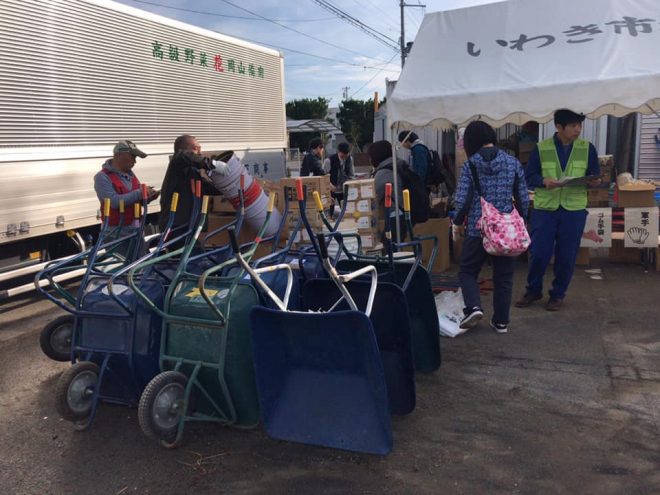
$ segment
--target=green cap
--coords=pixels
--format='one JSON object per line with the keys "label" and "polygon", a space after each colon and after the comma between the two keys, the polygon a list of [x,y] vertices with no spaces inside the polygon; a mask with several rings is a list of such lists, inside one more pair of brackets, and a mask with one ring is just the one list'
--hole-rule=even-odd
{"label": "green cap", "polygon": [[143,158],[147,157],[147,154],[140,150],[132,141],[126,140],[122,140],[117,143],[114,147],[113,152],[114,154],[119,153],[130,153],[134,156],[138,157]]}

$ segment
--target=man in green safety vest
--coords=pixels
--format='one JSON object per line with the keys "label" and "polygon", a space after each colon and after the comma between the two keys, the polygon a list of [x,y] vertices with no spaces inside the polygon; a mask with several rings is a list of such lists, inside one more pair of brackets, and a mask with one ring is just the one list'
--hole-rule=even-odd
{"label": "man in green safety vest", "polygon": [[588,176],[601,176],[597,151],[591,143],[579,138],[585,116],[566,109],[555,111],[554,122],[557,132],[550,138],[539,143],[530,156],[526,171],[526,179],[528,186],[535,189],[534,208],[531,217],[530,235],[532,240],[529,251],[529,262],[526,292],[520,300],[516,302],[516,307],[525,307],[542,298],[543,277],[554,253],[554,279],[545,308],[550,311],[556,311],[560,309],[573,273],[576,259],[587,216],[587,186],[594,187],[600,185],[600,179],[589,180],[586,185],[564,185],[566,178],[576,178]]}

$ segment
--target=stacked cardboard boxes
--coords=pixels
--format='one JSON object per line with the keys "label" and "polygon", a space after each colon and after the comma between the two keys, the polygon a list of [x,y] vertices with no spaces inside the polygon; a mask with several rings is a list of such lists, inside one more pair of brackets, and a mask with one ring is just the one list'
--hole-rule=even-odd
{"label": "stacked cardboard boxes", "polygon": [[376,198],[375,183],[375,179],[360,179],[346,182],[347,191],[345,216],[339,227],[341,231],[349,231],[354,230],[360,235],[362,246],[365,250],[373,248],[378,242],[378,208]]}
{"label": "stacked cardboard boxes", "polygon": [[[301,179],[306,191],[306,206],[308,210],[315,209],[315,203],[313,197],[313,192],[318,191],[325,209],[332,205],[330,175],[319,176],[303,177]],[[281,196],[282,198],[280,202],[283,208],[285,201],[289,201],[289,210],[296,210],[300,208],[297,201],[296,186],[297,178],[282,178],[279,183]]]}
{"label": "stacked cardboard boxes", "polygon": [[[330,183],[330,179],[328,175],[320,176],[305,177],[301,178],[306,194],[306,218],[313,232],[319,232],[323,230],[324,225],[318,212],[316,203],[313,194],[315,191],[319,193],[324,209],[327,209],[332,203]],[[289,239],[293,234],[293,232],[300,218],[300,213],[296,189],[296,184],[297,178],[281,178],[279,185],[279,189],[280,205],[283,212],[285,204],[288,200],[288,213],[285,223],[283,236]],[[310,242],[309,234],[303,224],[296,234],[294,244],[306,243]]]}

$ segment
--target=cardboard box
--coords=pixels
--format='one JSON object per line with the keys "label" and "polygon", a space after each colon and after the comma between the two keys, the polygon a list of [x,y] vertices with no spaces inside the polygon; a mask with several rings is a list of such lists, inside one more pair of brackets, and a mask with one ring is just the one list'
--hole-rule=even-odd
{"label": "cardboard box", "polygon": [[[414,226],[415,235],[420,236],[435,235],[438,239],[438,250],[436,258],[430,271],[439,272],[447,270],[450,266],[449,240],[450,224],[449,218],[431,218],[425,222]],[[428,241],[423,243],[422,248],[422,258],[425,265],[428,263],[433,246],[432,242]]]}
{"label": "cardboard box", "polygon": [[212,201],[211,212],[214,213],[224,213],[233,215],[236,211],[229,201],[222,196],[218,195],[212,197]]}
{"label": "cardboard box", "polygon": [[612,239],[612,244],[609,251],[609,262],[613,263],[634,264],[639,264],[641,261],[641,256],[642,250],[635,248],[624,248],[624,240],[620,239]]}
{"label": "cardboard box", "polygon": [[346,181],[344,185],[346,189],[348,187],[346,201],[370,200],[375,200],[376,196],[375,183],[375,179],[369,178],[365,179]]}
{"label": "cardboard box", "polygon": [[609,190],[606,188],[587,188],[587,196],[588,200],[587,205],[589,207],[605,207],[609,206]]}
{"label": "cardboard box", "polygon": [[[306,190],[306,205],[308,209],[316,209],[313,197],[313,191],[319,191],[324,208],[328,208],[332,203],[330,176],[325,174],[324,176],[319,176],[303,177],[302,180]],[[281,204],[284,205],[284,201],[288,200],[290,210],[299,208],[296,191],[296,184],[297,178],[282,178],[280,181],[280,189],[282,196]],[[290,188],[288,198],[285,194],[285,188]]]}
{"label": "cardboard box", "polygon": [[[207,231],[211,232],[230,223],[235,219],[235,215],[217,214],[212,213],[208,215],[208,224]],[[238,239],[240,245],[247,243],[253,242],[256,237],[257,233],[253,228],[244,222],[241,228]],[[229,237],[226,231],[223,232],[209,239],[207,246],[223,246],[229,244]],[[264,256],[270,253],[272,249],[272,243],[265,243],[260,245],[255,254],[256,258]]]}
{"label": "cardboard box", "polygon": [[628,186],[648,186],[644,184],[632,184],[627,186],[622,186],[625,188],[619,188],[618,193],[618,206],[623,208],[630,207],[646,207],[655,205],[655,188],[652,184],[645,188],[632,189]]}
{"label": "cardboard box", "polygon": [[365,216],[375,216],[377,211],[377,204],[375,199],[360,199],[352,201],[346,201],[345,217],[350,217],[357,218]]}

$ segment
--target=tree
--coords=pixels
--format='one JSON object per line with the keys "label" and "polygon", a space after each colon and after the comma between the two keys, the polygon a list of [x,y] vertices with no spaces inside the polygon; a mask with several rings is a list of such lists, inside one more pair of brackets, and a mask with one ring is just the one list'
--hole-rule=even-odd
{"label": "tree", "polygon": [[315,99],[307,98],[295,100],[286,103],[286,112],[287,118],[295,120],[312,119],[325,119],[328,111],[328,106],[329,100],[323,97],[319,97]]}
{"label": "tree", "polygon": [[351,143],[355,144],[361,149],[366,144],[372,142],[374,127],[374,103],[373,99],[365,100],[351,100],[345,100],[340,103],[340,109],[337,116],[340,124],[341,129]]}
{"label": "tree", "polygon": [[[319,97],[315,99],[307,98],[295,100],[286,103],[286,112],[287,118],[295,120],[320,119],[325,119],[328,111],[328,106],[329,100]],[[307,150],[308,143],[312,139],[320,136],[319,133],[306,132],[304,133],[292,133],[290,136],[290,146],[293,148],[298,148],[302,150]]]}

